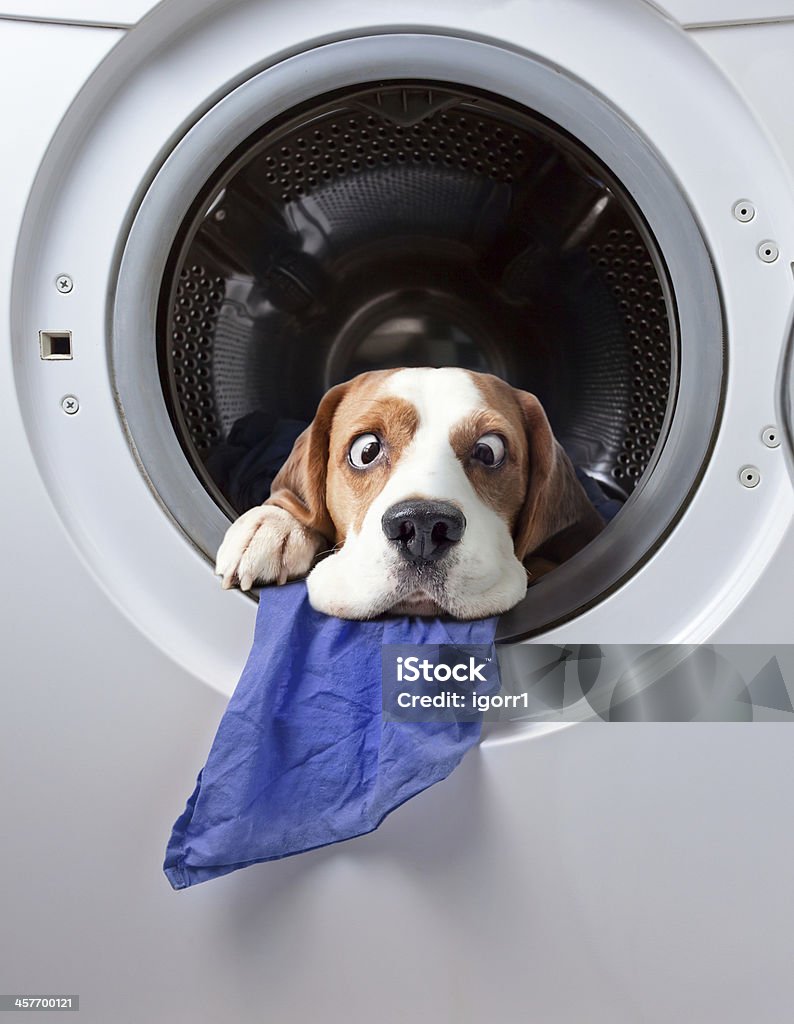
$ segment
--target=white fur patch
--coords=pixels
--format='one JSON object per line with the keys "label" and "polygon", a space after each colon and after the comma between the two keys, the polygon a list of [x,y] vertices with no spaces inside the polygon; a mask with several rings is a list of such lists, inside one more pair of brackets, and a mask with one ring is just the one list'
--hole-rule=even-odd
{"label": "white fur patch", "polygon": [[281,508],[264,505],[250,510],[238,518],[227,531],[217,555],[216,574],[222,577],[222,585],[226,590],[238,582],[242,590],[249,590],[254,583],[284,583],[287,579],[306,575],[322,543],[317,536],[297,522],[291,514]]}

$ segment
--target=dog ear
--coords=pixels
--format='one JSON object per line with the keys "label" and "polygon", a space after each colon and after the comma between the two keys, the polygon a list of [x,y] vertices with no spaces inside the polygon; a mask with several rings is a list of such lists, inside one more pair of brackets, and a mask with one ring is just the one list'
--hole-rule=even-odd
{"label": "dog ear", "polygon": [[322,398],[313,421],[296,440],[291,453],[273,481],[270,495],[265,504],[279,507],[287,511],[300,523],[307,528],[318,532],[332,544],[336,542],[336,529],[328,511],[326,500],[326,483],[331,427],[336,410],[350,387],[350,381],[333,386]]}
{"label": "dog ear", "polygon": [[558,563],[568,559],[602,531],[605,524],[590,502],[576,475],[572,463],[554,436],[542,405],[533,394],[513,389],[522,410],[529,451],[529,472],[526,496],[514,529],[515,554],[522,562],[533,553]]}

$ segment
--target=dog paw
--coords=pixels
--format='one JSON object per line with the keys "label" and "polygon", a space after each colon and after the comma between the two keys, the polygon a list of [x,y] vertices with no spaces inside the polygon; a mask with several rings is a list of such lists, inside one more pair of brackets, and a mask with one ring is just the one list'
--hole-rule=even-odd
{"label": "dog paw", "polygon": [[306,574],[323,542],[319,534],[304,527],[289,512],[274,506],[259,506],[243,514],[230,526],[218,551],[215,573],[222,578],[223,589],[229,589],[237,582],[242,590],[248,591],[254,583],[285,583],[288,579]]}

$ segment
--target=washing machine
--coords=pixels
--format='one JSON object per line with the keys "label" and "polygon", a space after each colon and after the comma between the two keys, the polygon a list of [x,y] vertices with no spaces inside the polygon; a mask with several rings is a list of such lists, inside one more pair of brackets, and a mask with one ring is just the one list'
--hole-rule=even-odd
{"label": "washing machine", "polygon": [[402,807],[373,835],[172,893],[161,871],[165,840],[203,761],[250,644],[257,602],[220,589],[211,560],[230,518],[255,502],[257,482],[230,470],[247,433],[304,424],[327,387],[369,367],[434,364],[486,369],[539,394],[574,461],[623,507],[601,537],[539,584],[498,625],[504,651],[535,645],[785,645],[791,638],[794,554],[790,342],[794,248],[794,139],[788,99],[794,86],[794,5],[788,0],[558,0],[321,2],[317,0],[4,0],[0,7],[3,122],[2,259],[3,703],[2,993],[76,994],[84,1021],[451,1021],[778,1023],[790,1012],[794,907],[786,879],[794,848],[787,796],[794,744],[787,722],[499,723],[451,778]]}

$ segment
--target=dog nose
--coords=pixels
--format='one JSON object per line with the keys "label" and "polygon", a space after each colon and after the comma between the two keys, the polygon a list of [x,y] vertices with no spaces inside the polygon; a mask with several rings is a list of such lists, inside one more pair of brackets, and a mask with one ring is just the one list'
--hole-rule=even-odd
{"label": "dog nose", "polygon": [[462,512],[449,502],[409,500],[394,504],[382,516],[382,528],[387,539],[395,543],[401,556],[417,565],[439,560],[462,537],[466,526],[466,521]]}

